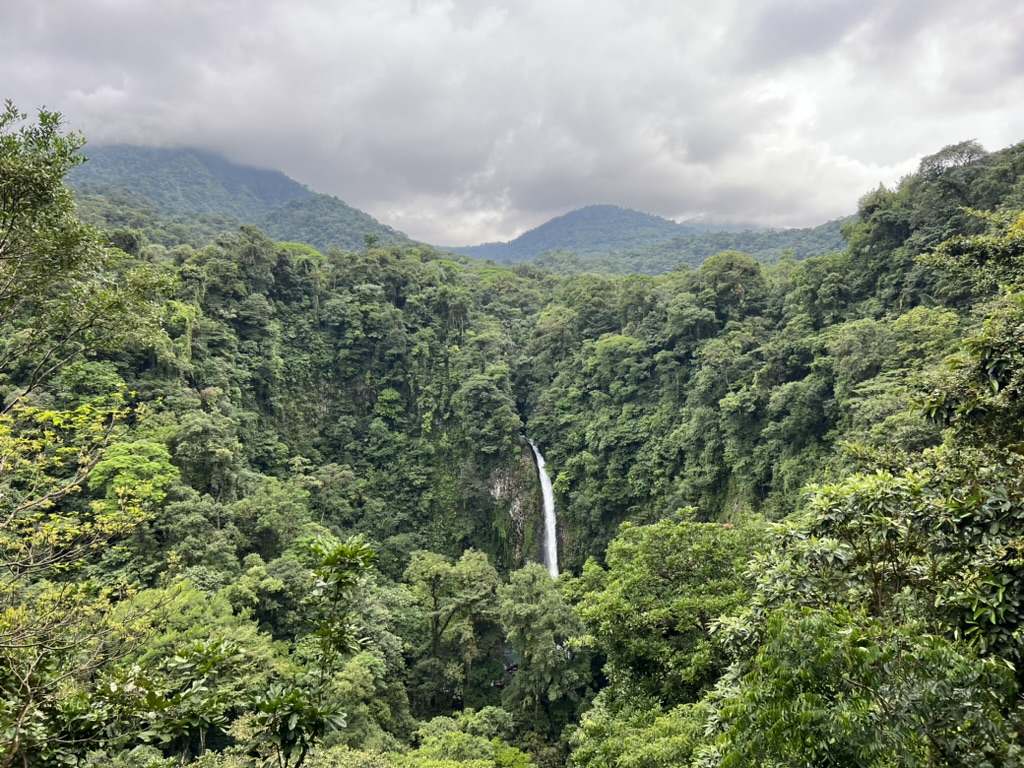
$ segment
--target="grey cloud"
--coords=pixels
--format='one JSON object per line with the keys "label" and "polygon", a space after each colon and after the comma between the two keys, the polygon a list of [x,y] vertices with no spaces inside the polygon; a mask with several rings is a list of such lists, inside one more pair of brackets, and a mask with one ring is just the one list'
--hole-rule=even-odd
{"label": "grey cloud", "polygon": [[853,2],[846,0],[785,0],[778,3],[766,5],[752,14],[753,22],[737,42],[741,62],[752,68],[771,67],[805,57],[825,53],[832,49],[848,34],[867,19],[884,0],[860,0]]}
{"label": "grey cloud", "polygon": [[344,4],[317,0],[6,0],[0,6],[0,66],[8,92],[26,110],[44,103],[60,109],[93,140],[200,146],[224,152],[236,160],[279,169],[316,189],[332,193],[417,237],[445,244],[511,237],[557,214],[593,202],[617,203],[669,216],[695,215],[776,225],[810,225],[852,211],[858,197],[879,182],[894,183],[921,155],[973,135],[992,148],[1020,139],[1024,121],[1012,97],[1021,90],[1023,12],[1010,0],[980,0],[968,6],[953,0],[826,0],[727,0],[701,8],[668,0],[347,0]]}

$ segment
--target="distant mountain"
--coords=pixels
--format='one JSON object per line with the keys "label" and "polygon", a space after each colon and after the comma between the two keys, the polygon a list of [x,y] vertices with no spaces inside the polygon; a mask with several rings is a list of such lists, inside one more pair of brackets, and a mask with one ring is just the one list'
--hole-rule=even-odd
{"label": "distant mountain", "polygon": [[[377,237],[382,244],[411,244],[409,237],[333,196],[316,193],[280,172],[238,165],[214,153],[195,149],[160,149],[117,145],[91,146],[86,147],[87,162],[72,171],[68,179],[78,194],[79,211],[86,220],[109,229],[124,228],[143,230],[150,242],[171,246],[182,242],[198,246],[243,223],[255,224],[275,240],[305,242],[323,251],[333,246],[348,250],[362,250],[367,235]],[[678,223],[661,217],[613,205],[590,205],[553,219],[507,243],[444,248],[454,253],[506,263],[532,261],[558,272],[662,273],[681,263],[697,265],[721,250],[741,250],[767,262],[775,261],[785,249],[802,258],[844,248],[838,220],[812,229],[760,230],[718,226],[699,221]]]}
{"label": "distant mountain", "polygon": [[280,172],[240,166],[212,153],[194,149],[165,149],[113,145],[88,147],[84,153],[89,160],[69,173],[69,182],[76,190],[100,194],[112,189],[127,190],[147,200],[163,215],[214,213],[226,214],[250,222],[272,208],[311,194],[307,188]]}
{"label": "distant mountain", "polygon": [[[139,224],[158,243],[163,232],[172,238],[190,228],[207,236],[211,222],[229,229],[243,223],[256,224],[274,239],[306,242],[323,251],[332,246],[350,250],[364,247],[364,235],[376,236],[384,243],[408,243],[410,238],[335,197],[316,193],[281,172],[237,165],[217,154],[195,149],[161,149],[118,145],[88,146],[85,153],[88,161],[71,172],[69,182],[82,198],[83,216],[111,210],[103,200],[132,200]],[[125,225],[108,219],[93,223],[120,226]],[[207,225],[200,228],[192,226],[195,221]]]}
{"label": "distant mountain", "polygon": [[697,221],[678,223],[653,215],[611,205],[592,205],[560,216],[506,243],[489,243],[477,246],[448,248],[453,252],[508,263],[527,261],[564,273],[591,271],[614,274],[633,272],[661,274],[681,263],[697,266],[709,257],[723,250],[743,251],[764,262],[775,262],[784,251],[792,251],[798,259],[844,249],[845,243],[840,232],[843,218],[812,228],[775,230],[713,225]]}
{"label": "distant mountain", "polygon": [[608,254],[665,242],[686,233],[694,233],[699,230],[654,215],[612,205],[590,205],[555,218],[506,243],[490,243],[474,246],[445,248],[456,253],[508,263],[532,260],[542,254],[553,251],[569,251],[583,256]]}
{"label": "distant mountain", "polygon": [[696,267],[718,252],[729,250],[744,252],[765,263],[775,263],[784,252],[790,251],[797,260],[846,249],[846,244],[841,232],[842,226],[850,217],[830,221],[812,228],[712,231],[697,232],[676,237],[669,241],[611,255],[610,259],[627,267],[632,271],[658,275],[681,263]]}

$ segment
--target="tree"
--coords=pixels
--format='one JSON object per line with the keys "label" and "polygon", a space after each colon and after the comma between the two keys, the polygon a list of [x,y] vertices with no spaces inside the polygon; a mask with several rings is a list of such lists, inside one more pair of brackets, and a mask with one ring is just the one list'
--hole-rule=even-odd
{"label": "tree", "polygon": [[377,554],[360,535],[340,542],[323,537],[312,544],[311,551],[318,561],[314,571],[316,580],[309,600],[317,605],[314,621],[314,634],[321,647],[321,664],[328,673],[336,667],[338,656],[359,651],[367,645],[367,641],[354,613],[358,591],[363,585],[377,558]]}
{"label": "tree", "polygon": [[124,713],[105,705],[99,671],[122,652],[122,637],[130,634],[130,621],[112,621],[110,592],[75,578],[76,569],[108,542],[131,531],[147,514],[127,483],[121,486],[115,499],[68,506],[115,439],[128,412],[120,398],[83,405],[71,412],[54,412],[20,406],[0,415],[0,731],[11,748],[0,759],[0,767],[35,759],[60,761],[108,738]]}
{"label": "tree", "polygon": [[957,296],[967,291],[979,295],[991,294],[1000,286],[1019,286],[1024,274],[1024,212],[983,213],[978,211],[971,211],[976,221],[987,225],[989,231],[983,234],[959,234],[945,241],[931,252],[919,258],[922,263],[937,270],[939,274],[939,285],[949,294]]}
{"label": "tree", "polygon": [[147,266],[132,263],[122,251],[105,247],[98,233],[76,217],[71,191],[62,182],[68,170],[83,161],[78,152],[84,142],[79,134],[61,134],[61,115],[40,109],[36,123],[25,124],[27,118],[9,100],[0,116],[0,368],[0,384],[7,396],[2,408],[8,411],[18,399],[12,393],[32,393],[70,361],[88,351],[120,349],[128,344],[150,342],[159,329],[159,306],[148,300],[168,284]]}
{"label": "tree", "polygon": [[703,749],[697,767],[740,768],[751,765],[810,768],[820,766],[938,766],[1019,765],[1011,727],[1003,711],[1015,690],[1012,671],[998,659],[978,659],[970,650],[933,634],[916,622],[899,623],[852,614],[838,607],[820,610],[790,606],[771,615],[760,648],[747,674],[737,681],[726,677],[718,692],[717,715],[709,720],[722,730],[714,744]]}
{"label": "tree", "polygon": [[678,520],[665,520],[647,527],[624,524],[607,551],[607,571],[590,560],[585,567],[577,611],[597,650],[607,658],[605,671],[619,699],[639,696],[656,700],[670,706],[696,700],[704,688],[713,682],[728,662],[724,653],[710,635],[713,621],[741,607],[750,589],[743,578],[743,567],[760,537],[760,528],[752,523],[739,526]]}
{"label": "tree", "polygon": [[421,708],[429,711],[443,702],[447,704],[463,697],[473,662],[480,656],[478,626],[493,620],[497,601],[498,575],[484,553],[472,549],[466,551],[454,564],[441,555],[426,551],[415,551],[404,575],[415,597],[420,613],[418,645],[419,660],[413,670],[413,676],[420,678],[418,694],[411,697]]}
{"label": "tree", "polygon": [[1019,699],[1014,671],[1020,661],[1022,584],[1019,551],[1019,459],[1000,466],[998,450],[977,451],[951,442],[918,455],[903,454],[907,468],[900,476],[883,469],[852,475],[839,483],[812,488],[806,516],[775,527],[767,549],[753,558],[749,567],[756,581],[749,609],[719,624],[718,631],[735,662],[710,698],[714,711],[707,721],[717,735],[698,766],[791,765],[939,766],[1020,765],[1014,729]]}
{"label": "tree", "polygon": [[376,559],[376,552],[360,537],[352,537],[343,542],[327,539],[317,540],[311,547],[311,554],[316,557],[315,580],[308,599],[315,606],[312,638],[316,642],[311,667],[303,676],[273,682],[265,694],[256,695],[251,702],[256,714],[253,722],[254,734],[248,746],[250,752],[262,756],[265,765],[280,768],[299,768],[316,742],[328,733],[345,726],[345,716],[331,694],[332,676],[339,668],[341,657],[363,648],[368,642],[354,614],[357,590],[363,585]]}
{"label": "tree", "polygon": [[706,308],[713,310],[722,324],[730,320],[738,320],[763,310],[767,297],[767,284],[761,272],[760,264],[747,254],[734,251],[723,251],[706,260],[698,273],[698,302]]}
{"label": "tree", "polygon": [[[0,731],[7,746],[0,758],[0,766],[69,762],[114,735],[125,712],[102,675],[107,664],[122,653],[132,632],[130,619],[116,621],[111,617],[112,592],[81,578],[77,570],[100,548],[131,531],[144,518],[161,491],[153,484],[160,471],[142,479],[110,451],[122,437],[126,420],[138,417],[123,391],[108,392],[63,410],[42,407],[41,388],[68,363],[88,352],[108,351],[158,337],[158,306],[149,300],[163,284],[150,270],[132,265],[123,252],[106,248],[95,231],[79,222],[63,175],[79,161],[80,136],[62,134],[60,114],[40,110],[37,123],[25,124],[26,117],[9,102],[0,116],[0,388],[5,396],[0,415]],[[107,499],[82,499],[82,488],[105,459],[101,482],[108,488]]]}
{"label": "tree", "polygon": [[623,708],[609,706],[606,688],[595,699],[592,706],[581,717],[578,729],[572,734],[571,741],[574,747],[570,765],[580,768],[660,768],[666,766],[688,766],[696,749],[706,743],[705,733],[708,710],[707,703],[679,705],[664,713],[659,707],[640,704]]}
{"label": "tree", "polygon": [[503,691],[503,704],[523,721],[547,737],[556,737],[567,723],[574,719],[577,707],[582,703],[584,690],[590,681],[590,653],[572,645],[582,633],[582,628],[571,607],[563,598],[556,583],[542,564],[532,563],[510,575],[509,583],[499,589],[498,615],[508,640],[518,655],[518,665],[511,682]]}

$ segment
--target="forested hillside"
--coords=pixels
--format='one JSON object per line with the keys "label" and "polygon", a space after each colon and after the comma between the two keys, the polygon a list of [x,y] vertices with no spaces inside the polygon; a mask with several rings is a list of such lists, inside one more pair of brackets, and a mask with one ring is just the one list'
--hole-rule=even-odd
{"label": "forested hillside", "polygon": [[696,230],[660,217],[612,205],[590,205],[555,218],[506,243],[487,243],[474,246],[450,248],[456,253],[508,263],[526,262],[550,251],[568,251],[583,256],[603,255],[617,251],[665,242],[686,233],[692,233]]}
{"label": "forested hillside", "polygon": [[[89,161],[71,170],[68,181],[76,191],[80,214],[86,222],[111,230],[134,230],[145,235],[148,241],[170,247],[185,243],[197,248],[243,224],[254,224],[273,239],[310,244],[322,251],[335,247],[354,251],[363,247],[366,236],[383,246],[414,244],[408,237],[334,197],[312,192],[283,174],[234,164],[219,155],[194,149],[156,149],[126,146],[102,146],[88,149]],[[676,223],[660,217],[611,205],[592,205],[557,217],[509,242],[438,249],[506,264],[531,262],[557,273],[662,274],[681,264],[696,266],[722,250],[739,250],[764,263],[774,263],[787,252],[799,260],[843,249],[839,220],[808,229],[755,230]]]}
{"label": "forested hillside", "polygon": [[698,267],[709,258],[720,252],[730,250],[743,252],[763,264],[775,264],[784,258],[793,257],[799,260],[845,250],[845,243],[841,232],[846,220],[836,220],[811,228],[772,230],[713,231],[695,232],[623,251],[593,253],[588,255],[562,250],[549,251],[532,260],[536,266],[564,275],[588,272],[610,275],[640,274],[657,275],[672,271],[681,265]]}
{"label": "forested hillside", "polygon": [[592,205],[555,218],[507,243],[490,243],[477,246],[450,248],[453,252],[508,264],[529,262],[561,274],[592,272],[604,274],[663,274],[682,264],[698,266],[711,256],[725,250],[739,250],[764,263],[775,263],[786,251],[801,259],[841,250],[844,245],[840,232],[841,220],[806,229],[759,230],[680,224],[655,216],[611,205]]}
{"label": "forested hillside", "polygon": [[[1020,765],[1024,485],[1021,397],[1024,379],[1024,143],[992,154],[969,141],[928,156],[895,188],[869,191],[844,229],[844,249],[804,260],[785,253],[771,266],[735,249],[658,276],[561,275],[531,265],[501,266],[368,238],[346,250],[275,241],[251,224],[218,235],[195,225],[182,232],[123,197],[69,192],[64,178],[80,162],[80,137],[63,133],[56,113],[29,119],[10,107],[0,120],[0,558],[0,766],[411,767],[1009,766]],[[540,489],[526,434],[541,446],[554,481],[563,574],[555,581],[540,564]],[[108,225],[94,230],[78,218],[87,208]]]}
{"label": "forested hillside", "polygon": [[112,230],[127,228],[144,233],[149,241],[171,247],[184,243],[200,247],[219,235],[245,224],[256,225],[275,239],[304,242],[322,250],[332,247],[354,249],[363,246],[365,236],[373,237],[383,245],[412,244],[408,237],[332,196],[315,193],[281,173],[234,164],[217,154],[193,149],[158,149],[117,145],[89,148],[89,162],[78,165],[69,172],[69,182],[76,190],[81,215],[87,222]]}
{"label": "forested hillside", "polygon": [[81,192],[102,194],[108,190],[129,188],[167,215],[222,213],[250,223],[270,209],[312,194],[305,187],[279,172],[237,165],[214,153],[191,149],[164,149],[115,145],[111,146],[90,146],[87,155],[89,162],[77,166],[69,172],[68,183]]}

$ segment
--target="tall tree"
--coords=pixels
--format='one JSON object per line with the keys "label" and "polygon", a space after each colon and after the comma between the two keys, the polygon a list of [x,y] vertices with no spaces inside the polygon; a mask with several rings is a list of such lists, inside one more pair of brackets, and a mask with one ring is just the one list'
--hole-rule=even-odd
{"label": "tall tree", "polygon": [[159,306],[146,300],[159,281],[153,270],[131,263],[124,252],[106,247],[96,230],[83,224],[76,215],[71,192],[62,182],[67,172],[81,161],[82,136],[62,133],[61,115],[41,109],[36,123],[26,123],[27,118],[9,100],[0,116],[0,370],[4,375],[0,380],[6,399],[2,409],[9,410],[18,401],[11,393],[27,394],[37,389],[67,363],[87,351],[120,349],[131,341],[150,340],[158,327]]}
{"label": "tall tree", "polygon": [[7,746],[0,758],[0,766],[64,763],[113,735],[122,712],[101,675],[105,664],[120,653],[126,625],[110,618],[111,593],[80,578],[75,570],[102,546],[133,529],[161,493],[124,463],[108,461],[103,472],[110,497],[90,502],[81,498],[81,489],[122,434],[124,421],[133,414],[122,391],[107,392],[63,411],[42,407],[41,387],[71,361],[87,352],[117,349],[133,341],[154,340],[158,332],[158,306],[147,300],[160,283],[151,270],[131,265],[123,252],[106,248],[96,232],[79,221],[63,177],[80,159],[81,137],[62,134],[60,114],[42,110],[33,124],[9,102],[0,117],[0,389],[5,397],[0,413],[0,731]]}

